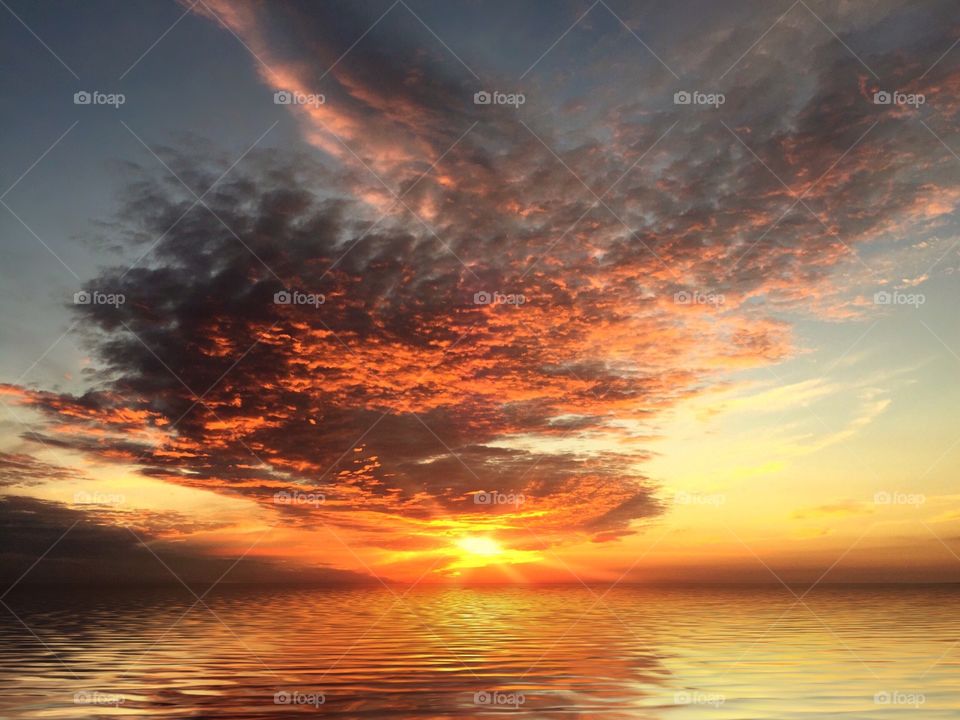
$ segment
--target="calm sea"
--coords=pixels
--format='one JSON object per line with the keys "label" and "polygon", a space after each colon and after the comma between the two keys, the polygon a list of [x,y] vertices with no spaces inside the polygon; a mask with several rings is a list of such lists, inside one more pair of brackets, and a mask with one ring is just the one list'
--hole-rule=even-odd
{"label": "calm sea", "polygon": [[418,588],[407,594],[380,589],[217,589],[199,604],[183,589],[91,593],[72,591],[15,592],[3,599],[17,617],[0,605],[0,718],[88,718],[101,717],[208,718],[357,717],[471,718],[475,717],[732,719],[847,718],[960,718],[960,591],[949,588],[817,588],[800,603],[784,589],[705,588],[678,589],[618,587],[601,599],[603,587],[492,587],[468,589]]}

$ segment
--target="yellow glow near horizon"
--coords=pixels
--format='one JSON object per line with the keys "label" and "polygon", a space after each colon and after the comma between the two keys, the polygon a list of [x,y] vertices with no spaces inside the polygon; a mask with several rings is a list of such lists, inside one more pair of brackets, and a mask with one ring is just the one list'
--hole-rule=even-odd
{"label": "yellow glow near horizon", "polygon": [[470,554],[491,557],[503,554],[504,550],[502,546],[495,540],[489,537],[477,536],[466,536],[457,541],[458,547]]}

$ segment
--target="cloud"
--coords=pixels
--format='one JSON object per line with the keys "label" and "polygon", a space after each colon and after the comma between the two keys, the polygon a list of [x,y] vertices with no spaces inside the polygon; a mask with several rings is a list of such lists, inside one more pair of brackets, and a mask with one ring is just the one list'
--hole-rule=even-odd
{"label": "cloud", "polygon": [[[325,103],[289,106],[316,155],[255,150],[226,176],[212,150],[160,148],[164,161],[192,187],[213,187],[197,206],[165,172],[132,168],[116,228],[119,243],[147,255],[135,268],[106,268],[86,289],[125,295],[124,305],[76,305],[85,342],[96,361],[81,396],[7,385],[0,392],[41,415],[25,438],[142,468],[148,476],[194,487],[241,493],[276,510],[291,525],[323,521],[364,531],[381,548],[412,521],[490,518],[468,498],[481,489],[524,493],[535,512],[501,512],[504,534],[540,533],[550,541],[616,539],[663,511],[641,466],[650,454],[640,427],[680,401],[703,392],[728,370],[763,366],[793,355],[795,318],[845,319],[863,312],[854,291],[888,281],[891,267],[867,263],[860,255],[909,232],[920,240],[953,225],[955,163],[908,109],[876,107],[872,75],[814,20],[798,14],[774,31],[806,71],[801,75],[771,60],[762,43],[725,82],[729,101],[716,111],[673,105],[674,78],[662,68],[624,102],[626,76],[575,101],[555,98],[561,79],[574,87],[603,68],[608,51],[559,78],[549,72],[531,79],[538,115],[472,103],[476,83],[429,34],[396,31],[417,22],[399,7],[346,62],[337,60],[371,22],[360,10],[322,6],[210,2],[193,9],[237,32],[259,60],[250,59],[268,89],[325,94]],[[686,36],[673,49],[690,73],[727,65],[769,25],[766,18],[754,18],[708,43]],[[935,126],[956,114],[955,73],[944,65],[929,76],[937,96],[925,117]],[[886,77],[909,77],[894,47],[870,45],[869,64]],[[863,38],[883,23],[856,12],[830,16],[843,31]],[[324,494],[323,506],[274,506],[274,493],[292,489]],[[901,8],[924,36],[942,34],[940,14],[921,17]],[[596,21],[606,51],[632,38]],[[884,411],[886,400],[872,398],[853,431]],[[557,449],[559,440],[587,438],[594,449]],[[818,387],[780,390],[800,396]],[[278,305],[282,291],[296,301]]]}
{"label": "cloud", "polygon": [[[315,186],[283,160],[259,155],[252,164],[255,172],[239,173],[210,195],[213,212],[193,210],[158,244],[150,267],[106,271],[88,286],[125,294],[126,303],[118,307],[93,304],[76,306],[98,368],[89,375],[95,387],[80,396],[5,386],[5,395],[44,414],[46,421],[24,438],[143,467],[146,474],[186,485],[244,493],[272,506],[277,490],[296,488],[325,494],[324,515],[361,511],[392,516],[473,515],[478,509],[466,500],[468,492],[499,487],[525,493],[545,508],[580,508],[569,516],[571,532],[625,531],[631,520],[659,513],[652,486],[630,466],[643,455],[614,447],[604,457],[494,447],[492,443],[521,434],[550,436],[605,429],[611,417],[631,406],[663,404],[683,373],[670,368],[645,372],[589,354],[593,320],[555,315],[573,299],[558,289],[549,303],[532,300],[529,307],[477,305],[459,262],[436,246],[398,230],[372,233],[336,269],[328,271],[345,239],[356,235],[343,200],[329,201],[298,188]],[[162,184],[143,180],[127,200],[132,236],[156,236],[182,210]],[[324,296],[318,305],[276,304],[274,295],[286,289]],[[398,256],[422,253],[425,272],[415,273]],[[285,507],[290,523],[314,509]],[[221,222],[248,239],[243,244],[223,231]],[[563,425],[572,412],[580,418],[574,426]],[[503,268],[477,268],[490,276]]]}
{"label": "cloud", "polygon": [[0,520],[9,538],[0,557],[0,579],[6,588],[15,584],[18,589],[36,585],[73,584],[102,586],[116,584],[186,584],[198,594],[215,582],[232,583],[358,583],[374,582],[370,577],[331,568],[288,568],[273,562],[247,557],[234,565],[236,558],[211,558],[202,549],[158,540],[137,523],[131,531],[126,527],[58,503],[20,496],[0,497]]}
{"label": "cloud", "polygon": [[14,453],[0,452],[0,487],[4,487],[16,485],[21,486],[39,485],[54,480],[74,479],[78,476],[77,472],[68,468],[45,462],[25,453]]}

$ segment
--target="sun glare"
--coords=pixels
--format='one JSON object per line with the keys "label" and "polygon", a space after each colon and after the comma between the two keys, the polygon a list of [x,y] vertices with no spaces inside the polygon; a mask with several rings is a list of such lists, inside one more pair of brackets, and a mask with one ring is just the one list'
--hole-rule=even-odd
{"label": "sun glare", "polygon": [[471,554],[490,557],[502,554],[504,551],[501,545],[496,541],[489,537],[475,536],[467,536],[457,540],[457,545],[463,550]]}

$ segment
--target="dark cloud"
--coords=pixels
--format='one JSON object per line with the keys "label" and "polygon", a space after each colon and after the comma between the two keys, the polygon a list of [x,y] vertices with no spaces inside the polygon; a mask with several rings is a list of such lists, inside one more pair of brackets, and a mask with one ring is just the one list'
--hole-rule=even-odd
{"label": "dark cloud", "polygon": [[[493,489],[522,492],[547,512],[530,521],[535,528],[612,541],[661,511],[652,482],[639,469],[650,452],[641,446],[657,413],[701,391],[724,370],[776,362],[793,352],[793,317],[845,317],[857,312],[850,288],[889,280],[857,255],[904,232],[921,239],[952,223],[956,166],[919,122],[947,123],[957,114],[956,72],[944,65],[930,75],[931,101],[920,111],[872,104],[879,81],[801,6],[770,34],[793,63],[773,62],[763,42],[732,71],[721,87],[728,100],[718,109],[673,105],[677,81],[607,14],[585,27],[605,41],[595,55],[557,77],[549,63],[529,81],[530,106],[518,110],[472,105],[476,84],[428,37],[398,31],[417,21],[399,10],[399,25],[385,22],[348,61],[330,66],[368,24],[378,5],[333,9],[312,4],[209,3],[264,61],[257,69],[273,88],[327,94],[323,105],[291,108],[321,159],[256,150],[220,181],[225,160],[199,143],[158,150],[179,178],[198,191],[211,186],[201,205],[166,172],[130,167],[121,215],[111,227],[119,244],[145,256],[132,268],[109,268],[88,284],[88,290],[124,294],[125,304],[78,306],[84,338],[97,361],[84,396],[5,387],[5,393],[43,413],[45,422],[23,437],[143,467],[146,474],[176,483],[243,494],[268,504],[281,488],[324,492],[323,507],[278,507],[290,523],[309,523],[314,514],[345,525],[358,510],[401,519],[475,515],[470,493]],[[890,4],[887,19],[817,6],[881,76],[902,83],[936,57],[902,60],[896,48],[872,38],[903,17],[924,37],[942,36],[949,5],[935,3],[929,17]],[[665,54],[701,80],[732,64],[777,17],[734,6],[727,31],[710,38],[676,35]],[[590,82],[621,42],[656,70],[623,97],[631,63],[613,63],[618,82]],[[678,303],[677,292],[720,295],[719,303]],[[314,298],[314,304],[276,304],[282,290]],[[477,293],[500,293],[515,300],[497,305],[476,303]],[[582,97],[557,99],[561,84]]]}
{"label": "dark cloud", "polygon": [[0,452],[0,486],[24,486],[39,485],[52,480],[68,480],[77,477],[76,471],[39,460],[29,454]]}
{"label": "dark cloud", "polygon": [[[332,272],[338,253],[362,231],[349,221],[346,200],[330,200],[302,187],[325,189],[332,180],[320,166],[308,182],[305,163],[256,154],[250,166],[209,195],[210,209],[198,207],[186,213],[172,186],[146,178],[130,185],[126,215],[130,238],[163,237],[141,267],[106,271],[88,285],[89,292],[123,293],[124,305],[78,305],[84,336],[100,364],[91,376],[98,388],[78,397],[33,391],[25,401],[49,417],[47,430],[24,436],[46,444],[143,464],[145,474],[199,487],[238,491],[267,502],[293,479],[302,487],[323,490],[330,501],[322,512],[365,510],[421,517],[438,513],[475,513],[468,492],[500,487],[536,493],[540,503],[584,506],[581,527],[613,506],[636,508],[633,519],[656,513],[652,487],[641,476],[610,466],[641,458],[610,455],[607,497],[590,499],[576,479],[597,472],[590,455],[511,450],[489,444],[521,433],[559,434],[601,428],[609,411],[602,405],[652,397],[659,381],[626,374],[602,361],[558,356],[558,347],[583,330],[562,324],[541,337],[527,336],[521,308],[475,305],[461,263],[430,239],[397,229],[370,232]],[[276,305],[274,295],[287,289],[324,296],[323,305]],[[583,408],[576,423],[564,419],[562,407]],[[633,518],[621,513],[608,516],[621,529]],[[181,172],[190,161],[174,155],[170,164]],[[281,508],[297,515],[304,508]],[[421,252],[422,263],[408,263]]]}
{"label": "dark cloud", "polygon": [[6,589],[15,583],[19,589],[35,585],[68,584],[101,586],[114,584],[131,585],[178,584],[182,581],[199,594],[218,580],[224,583],[351,583],[376,581],[358,574],[330,568],[286,568],[279,564],[247,557],[234,566],[235,558],[215,558],[206,556],[200,549],[159,540],[143,530],[139,521],[130,533],[119,518],[95,520],[89,513],[57,503],[19,496],[0,497],[0,520],[7,538],[0,556],[0,580]]}

